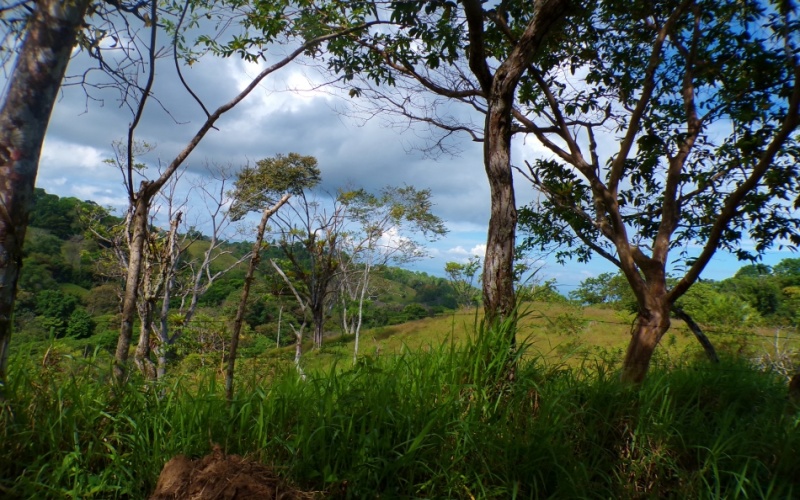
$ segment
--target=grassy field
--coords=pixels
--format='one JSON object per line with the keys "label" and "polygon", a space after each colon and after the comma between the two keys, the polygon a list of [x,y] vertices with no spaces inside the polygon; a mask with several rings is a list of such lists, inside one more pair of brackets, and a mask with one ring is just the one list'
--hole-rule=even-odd
{"label": "grassy field", "polygon": [[352,366],[351,339],[330,339],[324,349],[305,354],[306,381],[296,375],[287,350],[240,363],[235,401],[227,405],[218,371],[212,367],[182,373],[178,369],[163,383],[149,386],[135,376],[123,387],[111,388],[106,357],[81,358],[57,348],[33,357],[20,350],[13,358],[0,419],[0,498],[146,498],[153,490],[161,467],[173,455],[205,456],[216,443],[226,452],[240,454],[267,464],[300,487],[326,497],[369,498],[792,498],[800,495],[800,412],[786,400],[786,378],[755,369],[733,344],[721,350],[723,361],[715,366],[701,357],[693,339],[676,329],[674,341],[667,339],[646,382],[640,387],[625,386],[617,380],[618,350],[626,344],[627,321],[613,310],[586,310],[533,304],[524,317],[517,336],[531,341],[516,365],[513,382],[508,379],[508,348],[494,331],[475,337],[475,313],[466,312],[365,332],[360,362]]}
{"label": "grassy field", "polygon": [[[522,305],[517,336],[518,342],[526,344],[526,356],[544,359],[551,364],[562,364],[575,367],[600,361],[613,364],[621,360],[629,339],[634,316],[611,308],[593,307],[580,307],[570,304],[531,303]],[[462,345],[473,335],[482,318],[482,311],[470,309],[395,325],[363,330],[359,350],[361,356],[377,357],[382,355],[435,350],[441,346]],[[741,331],[710,328],[706,333],[718,350],[742,356],[754,356],[758,353],[775,351],[774,329],[764,328]],[[706,357],[702,349],[683,321],[675,319],[659,347],[653,364],[669,366],[679,362]],[[328,339],[322,350],[311,351],[311,344],[304,346],[303,367],[326,370],[333,364],[348,366],[352,363],[354,340],[352,336],[333,336]],[[290,346],[268,353],[262,358],[245,361],[260,368],[278,361],[288,364],[294,357],[294,347]],[[780,350],[800,350],[800,335],[782,333],[779,340]]]}

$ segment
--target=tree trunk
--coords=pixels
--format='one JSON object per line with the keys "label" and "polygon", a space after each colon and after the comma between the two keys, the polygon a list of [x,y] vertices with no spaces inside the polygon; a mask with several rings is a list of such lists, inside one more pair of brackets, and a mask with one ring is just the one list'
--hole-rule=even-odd
{"label": "tree trunk", "polygon": [[701,345],[710,361],[715,363],[719,363],[719,359],[711,342],[703,332],[699,325],[691,318],[692,317],[679,307],[673,306],[673,312],[676,317],[684,321]]}
{"label": "tree trunk", "polygon": [[313,335],[314,347],[318,349],[322,347],[324,326],[324,302],[319,304],[313,304],[312,315],[314,326],[314,333]]}
{"label": "tree trunk", "polygon": [[291,325],[294,331],[296,340],[295,351],[295,355],[294,362],[297,370],[302,379],[305,380],[306,378],[305,374],[300,363],[302,354],[302,343],[303,333],[306,323],[304,322],[299,329],[293,328],[295,326]]}
{"label": "tree trunk", "polygon": [[663,335],[670,328],[670,318],[669,314],[670,308],[668,304],[661,304],[660,307],[653,306],[640,310],[635,329],[629,344],[623,364],[621,377],[623,381],[637,384],[643,381],[647,373],[654,352]]}
{"label": "tree trunk", "polygon": [[58,0],[39,0],[28,22],[28,29],[20,49],[16,64],[9,79],[8,91],[0,113],[0,397],[5,379],[8,350],[12,327],[14,305],[18,279],[22,261],[22,248],[25,237],[42,144],[50,117],[74,44],[88,5],[88,0],[65,2]]}
{"label": "tree trunk", "polygon": [[147,226],[150,197],[146,197],[142,194],[145,190],[140,188],[140,194],[136,200],[131,222],[132,228],[132,234],[129,247],[128,269],[125,288],[120,332],[115,355],[113,370],[113,377],[118,384],[124,381],[134,323],[134,316],[137,310],[138,293],[145,242],[148,230]]}
{"label": "tree trunk", "polygon": [[134,357],[135,363],[146,380],[155,380],[157,375],[155,366],[151,359],[150,338],[154,314],[155,304],[154,300],[148,297],[141,301],[140,308],[140,331],[139,340]]}
{"label": "tree trunk", "polygon": [[282,314],[283,306],[281,306],[279,310],[279,316],[278,320],[277,333],[276,348],[280,348],[281,330],[282,318]]}
{"label": "tree trunk", "polygon": [[513,284],[513,265],[517,217],[510,160],[510,143],[512,132],[512,110],[518,84],[522,75],[529,67],[543,41],[556,23],[565,15],[570,2],[566,0],[540,0],[533,3],[533,16],[515,45],[492,76],[488,62],[489,54],[485,44],[483,2],[464,0],[464,5],[470,43],[469,66],[486,95],[487,105],[484,140],[484,165],[491,189],[491,214],[489,224],[483,279],[483,295],[486,318],[491,323],[513,315],[515,303]]}
{"label": "tree trunk", "polygon": [[517,215],[510,161],[510,136],[511,108],[509,99],[498,99],[490,108],[486,121],[487,132],[484,147],[484,162],[491,193],[491,212],[487,237],[487,246],[484,263],[483,282],[483,297],[486,318],[490,323],[512,315],[515,303],[513,283],[513,266]]}
{"label": "tree trunk", "polygon": [[267,223],[272,215],[278,211],[290,198],[291,194],[285,194],[274,206],[266,208],[263,212],[261,220],[258,227],[256,241],[253,246],[251,258],[245,278],[239,304],[234,322],[229,351],[226,375],[226,398],[229,403],[232,402],[234,386],[233,382],[235,370],[235,363],[241,329],[243,324],[243,319],[251,285],[254,278],[255,270],[260,260],[260,255]]}
{"label": "tree trunk", "polygon": [[362,286],[360,293],[358,304],[358,313],[357,322],[355,330],[355,337],[354,350],[353,363],[356,364],[359,350],[360,331],[363,319],[363,306],[369,281],[369,273],[370,267],[368,264],[365,269]]}

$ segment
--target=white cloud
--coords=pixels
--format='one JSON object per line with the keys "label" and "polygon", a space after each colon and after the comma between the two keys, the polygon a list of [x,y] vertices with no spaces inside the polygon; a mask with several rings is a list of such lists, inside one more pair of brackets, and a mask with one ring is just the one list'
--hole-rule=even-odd
{"label": "white cloud", "polygon": [[464,255],[468,255],[469,253],[463,246],[459,245],[457,246],[446,250],[446,253],[450,254],[463,256]]}
{"label": "white cloud", "polygon": [[77,167],[93,172],[102,168],[107,169],[108,167],[102,161],[108,155],[104,151],[95,147],[67,142],[54,138],[48,137],[43,146],[40,160],[43,164],[56,166],[59,162],[62,166]]}
{"label": "white cloud", "polygon": [[486,244],[478,244],[476,245],[470,249],[470,255],[476,255],[482,257],[485,255],[486,251]]}

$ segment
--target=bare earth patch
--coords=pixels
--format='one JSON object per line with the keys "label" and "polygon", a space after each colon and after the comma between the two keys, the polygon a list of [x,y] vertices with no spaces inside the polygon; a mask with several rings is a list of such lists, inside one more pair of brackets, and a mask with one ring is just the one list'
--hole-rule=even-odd
{"label": "bare earth patch", "polygon": [[180,454],[166,463],[159,477],[155,491],[149,500],[212,500],[237,500],[282,499],[286,500],[319,498],[317,494],[298,490],[276,475],[272,469],[262,464],[248,460],[236,455],[225,455],[219,447],[215,446],[211,454],[199,459],[192,460]]}

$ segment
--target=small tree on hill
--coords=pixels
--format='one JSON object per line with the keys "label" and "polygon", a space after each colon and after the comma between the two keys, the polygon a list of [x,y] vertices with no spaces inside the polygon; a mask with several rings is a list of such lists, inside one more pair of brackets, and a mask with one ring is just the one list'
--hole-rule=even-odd
{"label": "small tree on hill", "polygon": [[475,285],[475,278],[481,264],[481,260],[479,256],[473,256],[466,263],[456,262],[447,262],[445,265],[445,272],[455,293],[458,304],[462,307],[470,307],[477,304],[479,292]]}
{"label": "small tree on hill", "polygon": [[237,349],[250,290],[264,245],[264,237],[269,220],[294,196],[305,197],[305,190],[313,187],[321,180],[316,158],[291,153],[287,156],[278,155],[273,158],[264,159],[257,162],[255,167],[245,167],[239,174],[233,194],[233,203],[230,210],[233,220],[238,220],[253,211],[260,211],[262,215],[256,231],[256,235],[236,314],[234,321],[226,373],[226,395],[229,401],[233,398],[233,382]]}
{"label": "small tree on hill", "polygon": [[[364,305],[374,269],[388,264],[401,265],[423,257],[426,251],[419,237],[431,242],[447,232],[442,220],[431,212],[430,190],[418,190],[411,186],[395,187],[387,186],[377,194],[369,193],[362,189],[341,192],[338,197],[344,208],[347,220],[344,238],[340,239],[338,263],[340,270],[338,277],[341,292],[345,300],[343,311],[343,325],[346,331],[354,335],[354,362],[358,355],[360,331],[362,323]],[[356,305],[356,313],[347,321],[347,299]]]}

